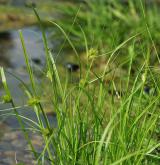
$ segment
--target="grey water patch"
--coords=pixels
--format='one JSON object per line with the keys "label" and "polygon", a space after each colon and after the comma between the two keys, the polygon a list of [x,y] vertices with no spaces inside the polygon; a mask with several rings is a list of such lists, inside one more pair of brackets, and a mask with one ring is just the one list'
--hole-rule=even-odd
{"label": "grey water patch", "polygon": [[[11,68],[19,68],[23,66],[25,66],[25,62],[22,47],[21,42],[20,40],[18,31],[10,31],[5,35],[0,35],[0,65],[3,66]],[[23,28],[22,30],[25,42],[25,44],[30,60],[31,58],[38,59],[41,63],[43,66],[45,62],[44,53],[44,48],[41,36],[41,32],[38,28],[34,27],[31,27],[27,28]]]}

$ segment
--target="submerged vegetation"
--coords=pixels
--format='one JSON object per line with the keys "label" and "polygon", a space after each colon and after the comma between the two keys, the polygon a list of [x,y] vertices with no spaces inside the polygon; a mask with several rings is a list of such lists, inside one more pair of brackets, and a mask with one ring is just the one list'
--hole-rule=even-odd
{"label": "submerged vegetation", "polygon": [[[94,0],[80,3],[70,3],[58,6],[59,12],[63,11],[64,16],[56,22],[50,21],[52,28],[57,29],[57,33],[50,33],[52,38],[59,40],[60,44],[56,58],[52,54],[44,29],[37,11],[33,9],[41,27],[46,57],[46,67],[44,71],[44,83],[43,88],[35,81],[34,72],[25,45],[25,39],[22,31],[19,32],[29,77],[31,81],[29,85],[18,78],[28,99],[26,105],[33,108],[38,120],[34,121],[20,114],[19,109],[17,109],[9,89],[7,82],[4,69],[1,67],[1,73],[2,81],[5,91],[3,98],[4,103],[10,103],[13,107],[14,112],[11,114],[16,116],[24,133],[25,137],[38,164],[56,164],[67,165],[71,164],[118,165],[157,165],[160,161],[160,90],[160,74],[159,45],[158,45],[160,34],[159,16],[160,16],[159,6],[143,4],[141,0],[136,0],[136,4],[131,1],[124,4],[117,1]],[[60,56],[62,50],[64,51],[70,47],[76,60],[78,66],[74,74],[72,70],[64,72],[62,76],[56,63],[56,59]],[[30,130],[36,132],[42,136],[44,143],[41,153],[37,152],[29,137]],[[47,92],[47,99],[51,106],[52,111],[56,114],[57,125],[55,126],[51,123],[45,111],[45,104],[42,98]]]}

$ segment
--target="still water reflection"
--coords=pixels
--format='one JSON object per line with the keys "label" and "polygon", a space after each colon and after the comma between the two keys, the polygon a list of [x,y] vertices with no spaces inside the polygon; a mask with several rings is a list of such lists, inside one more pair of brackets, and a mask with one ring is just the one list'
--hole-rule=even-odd
{"label": "still water reflection", "polygon": [[[5,66],[11,68],[19,68],[25,65],[24,61],[23,52],[21,47],[21,43],[19,37],[18,31],[11,31],[11,32],[0,34],[0,64],[1,66]],[[23,33],[27,50],[29,55],[31,59],[38,59],[42,62],[40,63],[44,63],[44,55],[43,44],[41,40],[41,34],[39,30],[35,27],[31,27],[33,28],[25,28],[23,29]]]}
{"label": "still water reflection", "polygon": [[[8,104],[4,104],[0,103],[0,164],[7,165],[15,164],[15,153],[19,159],[26,164],[33,164],[32,154],[26,150],[27,144],[24,138],[22,133],[19,129],[19,125],[14,115],[6,115],[13,112],[6,110],[12,106]],[[0,34],[0,66],[3,66],[7,71],[15,74],[19,76],[24,82],[29,83],[28,74],[27,75],[26,70],[21,43],[19,37],[18,31],[11,31],[9,32]],[[37,27],[30,27],[22,29],[27,50],[32,66],[37,65],[38,69],[43,69],[45,62],[44,49],[41,37],[41,33]],[[10,75],[11,74],[6,73],[7,81],[12,95],[17,106],[22,105],[19,111],[21,115],[23,115],[35,121],[36,121],[35,113],[29,108],[22,107],[26,101],[26,97],[20,87],[20,82]],[[38,151],[40,152],[42,148],[42,142],[41,138],[36,132],[30,135]],[[56,116],[48,116],[50,121],[56,126]],[[1,97],[4,93],[2,86],[0,84],[0,95]]]}

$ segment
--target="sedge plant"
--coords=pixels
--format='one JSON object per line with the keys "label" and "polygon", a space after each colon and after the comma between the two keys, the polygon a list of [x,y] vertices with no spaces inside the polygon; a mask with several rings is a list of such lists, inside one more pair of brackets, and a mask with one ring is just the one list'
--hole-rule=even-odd
{"label": "sedge plant", "polygon": [[[114,49],[110,53],[106,53],[105,63],[101,73],[97,72],[93,69],[95,61],[100,57],[99,51],[93,51],[89,48],[88,39],[83,28],[79,28],[85,44],[85,49],[86,61],[82,61],[72,41],[61,26],[54,22],[50,21],[50,23],[61,31],[70,45],[79,61],[80,65],[86,67],[80,71],[79,81],[70,85],[69,76],[66,75],[65,79],[62,79],[57,68],[54,57],[49,48],[45,31],[36,10],[34,10],[41,27],[46,57],[46,67],[45,76],[47,80],[47,86],[49,86],[50,98],[50,104],[52,104],[52,111],[56,112],[57,125],[53,126],[49,120],[42,101],[38,94],[38,88],[42,88],[35,82],[34,73],[29,60],[29,56],[26,49],[22,31],[19,32],[27,68],[28,73],[30,80],[30,86],[21,80],[24,87],[24,91],[28,98],[27,105],[33,108],[37,118],[36,122],[26,119],[32,126],[30,130],[36,128],[38,134],[43,137],[44,144],[41,153],[37,153],[31,141],[28,137],[28,131],[22,121],[24,118],[18,112],[14,103],[8,87],[3,67],[1,70],[1,75],[3,84],[6,94],[3,100],[12,104],[14,108],[14,112],[18,120],[38,164],[55,164],[59,165],[78,164],[90,164],[97,165],[101,164],[108,165],[149,165],[147,164],[155,165],[160,161],[159,150],[160,145],[157,132],[160,119],[159,102],[160,98],[159,79],[159,73],[155,72],[156,68],[151,66],[150,62],[151,60],[150,41],[148,41],[147,50],[143,44],[139,45],[142,53],[142,63],[138,65],[134,74],[132,73],[137,57],[137,45],[136,40],[138,36],[143,34],[138,32],[122,42]],[[124,50],[129,56],[121,63],[115,67],[110,67],[117,59],[120,51]],[[125,75],[116,78],[115,73],[125,66]],[[148,92],[144,89],[149,85],[150,89]],[[149,28],[147,27],[147,33],[149,33]]]}

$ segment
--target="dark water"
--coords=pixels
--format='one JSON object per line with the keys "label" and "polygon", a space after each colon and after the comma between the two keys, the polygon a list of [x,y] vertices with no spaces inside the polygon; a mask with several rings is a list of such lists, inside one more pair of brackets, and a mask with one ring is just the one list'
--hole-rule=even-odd
{"label": "dark water", "polygon": [[[15,74],[23,80],[24,82],[29,84],[29,78],[27,73],[21,44],[18,31],[12,31],[0,34],[0,66],[4,67],[6,71],[6,75],[8,84],[17,107],[18,106],[22,106],[19,109],[20,114],[33,120],[36,121],[36,117],[34,112],[29,108],[23,107],[26,101],[26,97],[24,93],[20,87],[20,82],[16,79],[9,73]],[[16,164],[15,155],[19,158],[21,158],[19,161],[25,162],[25,164],[33,164],[34,160],[31,153],[27,151],[27,144],[22,133],[19,129],[20,129],[19,125],[15,116],[7,115],[14,110],[7,110],[12,106],[8,104],[3,104],[1,101],[0,106],[0,165],[2,164],[7,165]],[[23,34],[27,51],[30,59],[31,64],[37,74],[37,81],[41,81],[41,78],[38,76],[42,73],[39,71],[43,70],[45,63],[44,48],[41,36],[40,30],[36,27],[31,27],[22,29]],[[41,137],[36,133],[30,134],[33,143],[39,152],[40,152],[42,148]],[[52,124],[56,126],[56,117],[52,115],[48,116]],[[0,85],[0,96],[5,95],[2,86]],[[53,47],[51,43],[50,42],[50,46]]]}
{"label": "dark water", "polygon": [[[18,30],[12,30],[4,33],[0,33],[0,67],[4,67],[6,75],[8,85],[15,103],[18,108],[18,112],[22,115],[36,122],[37,120],[34,112],[32,108],[22,106],[26,103],[26,96],[21,88],[20,83],[12,74],[17,76],[26,83],[29,84],[29,78],[26,70],[26,66],[25,62],[21,43],[19,35]],[[11,165],[16,164],[22,162],[26,165],[31,165],[36,163],[33,158],[33,156],[29,149],[26,141],[25,140],[16,117],[11,115],[13,110],[10,104],[6,104],[2,103],[2,99],[0,99],[0,165]],[[34,71],[36,78],[37,82],[41,82],[42,72],[44,68],[45,64],[45,56],[44,49],[41,32],[39,28],[35,27],[31,27],[23,28],[22,30],[28,55],[29,55],[30,62]],[[30,133],[30,137],[34,145],[38,152],[41,152],[43,144],[41,136],[37,132],[33,133]],[[29,2],[29,0],[8,0],[8,3],[14,6],[22,6]],[[56,116],[50,113],[48,116],[48,118],[53,127],[56,126]],[[2,86],[1,79],[0,82],[0,97],[5,94]],[[52,50],[56,46],[56,42],[54,43],[49,42],[49,46]],[[60,64],[64,63],[65,59],[62,57],[58,63]],[[34,0],[38,3],[40,1]]]}
{"label": "dark water", "polygon": [[[15,31],[11,31],[7,33],[1,33],[0,36],[0,65],[10,68],[14,68],[14,69],[23,67],[25,65],[23,53],[21,44],[18,31],[17,30]],[[41,32],[35,27],[29,27],[31,28],[26,28],[22,29],[22,31],[24,36],[25,44],[27,49],[28,55],[29,53],[30,58],[35,59],[35,58],[40,60],[42,65],[43,63],[44,65],[44,57],[43,44],[41,40]]]}
{"label": "dark water", "polygon": [[[0,34],[0,66],[4,67],[6,71],[7,72],[5,73],[10,72],[6,75],[8,84],[13,95],[17,103],[23,102],[22,91],[20,88],[20,82],[13,77],[10,73],[17,75],[22,80],[27,83],[29,82],[29,78],[26,70],[26,66],[25,62],[21,43],[18,31],[11,31],[7,33]],[[31,64],[35,71],[40,72],[43,68],[45,63],[44,50],[44,49],[41,37],[41,32],[35,27],[28,27],[30,28],[26,28],[22,29],[23,37],[24,35],[25,44],[29,57]],[[35,59],[39,61],[39,64],[35,63],[34,61]],[[0,92],[1,94],[3,90],[1,88]],[[2,108],[2,105],[0,105],[0,108]]]}
{"label": "dark water", "polygon": [[[30,107],[24,107],[24,104],[26,104],[26,96],[21,88],[21,84],[13,75],[13,74],[17,76],[21,79],[26,83],[29,84],[29,78],[26,70],[26,66],[24,58],[24,55],[21,44],[18,30],[11,30],[11,31],[0,33],[0,67],[4,67],[6,75],[8,85],[15,103],[18,108],[18,112],[22,115],[36,122],[37,120],[36,116],[33,110],[34,109]],[[13,110],[10,104],[6,104],[2,103],[2,99],[0,99],[0,165],[11,165],[16,164],[22,162],[26,165],[31,165],[36,163],[20,128],[19,124],[15,116],[12,116]],[[41,32],[37,26],[24,28],[23,27],[22,32],[24,37],[26,49],[29,56],[30,62],[34,71],[36,78],[36,80],[38,83],[42,81],[42,72],[44,68],[45,64],[45,56],[44,49]],[[33,144],[37,151],[37,152],[41,152],[43,147],[43,141],[40,134],[36,132],[30,133],[30,138]],[[30,2],[27,0],[13,0],[9,2],[13,5],[20,6],[25,5],[26,2]],[[48,114],[48,118],[53,127],[56,126],[56,116],[52,114]],[[0,97],[5,94],[2,85],[2,84],[0,79]],[[49,47],[53,49],[56,44],[49,42]],[[30,126],[26,125],[27,129]]]}

